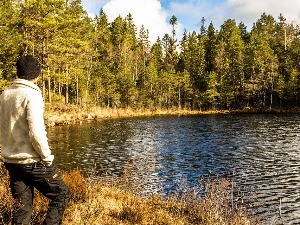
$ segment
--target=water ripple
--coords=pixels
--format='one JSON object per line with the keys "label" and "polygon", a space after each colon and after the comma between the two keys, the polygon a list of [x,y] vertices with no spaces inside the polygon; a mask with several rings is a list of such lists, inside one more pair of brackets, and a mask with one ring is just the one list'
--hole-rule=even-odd
{"label": "water ripple", "polygon": [[[300,117],[296,115],[201,115],[203,116],[161,117],[105,120],[79,125],[72,125],[52,128],[48,130],[49,143],[55,154],[57,162],[63,168],[73,168],[78,167],[87,172],[95,170],[99,175],[108,174],[120,175],[124,171],[124,167],[129,164],[135,169],[134,174],[145,182],[151,190],[159,189],[161,184],[166,192],[179,191],[181,183],[186,182],[191,186],[199,183],[199,177],[224,176],[234,180],[238,195],[246,195],[250,191],[254,194],[253,211],[267,220],[265,224],[275,224],[282,220],[286,224],[300,224],[300,148]],[[278,218],[281,212],[282,218]]]}

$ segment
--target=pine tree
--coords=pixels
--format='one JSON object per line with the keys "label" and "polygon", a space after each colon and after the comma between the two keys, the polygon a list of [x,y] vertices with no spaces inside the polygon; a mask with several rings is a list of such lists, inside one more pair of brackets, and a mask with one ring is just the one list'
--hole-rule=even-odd
{"label": "pine tree", "polygon": [[221,29],[218,35],[217,46],[217,53],[215,57],[215,65],[216,71],[219,77],[219,85],[220,98],[221,102],[227,109],[232,107],[236,108],[240,106],[238,106],[239,98],[243,89],[244,81],[243,69],[244,57],[244,43],[241,36],[241,30],[236,26],[236,22],[233,20],[227,20],[221,27]]}
{"label": "pine tree", "polygon": [[0,4],[0,33],[1,37],[0,46],[0,90],[5,88],[8,84],[7,83],[12,80],[16,77],[15,67],[15,63],[18,57],[22,52],[23,47],[22,42],[22,30],[19,26],[23,23],[20,19],[20,14],[19,5],[13,5],[11,1],[5,1]]}
{"label": "pine tree", "polygon": [[185,34],[183,40],[181,43],[181,47],[180,60],[184,68],[182,71],[186,71],[189,73],[190,79],[189,79],[194,90],[193,102],[191,104],[193,108],[201,108],[204,101],[204,94],[207,89],[207,81],[205,67],[205,49],[204,40],[203,36],[196,35],[196,32],[193,32],[189,34]]}
{"label": "pine tree", "polygon": [[115,107],[121,104],[119,101],[120,97],[117,90],[116,76],[112,73],[114,64],[113,61],[114,54],[113,51],[113,46],[111,38],[111,33],[107,16],[102,9],[100,15],[95,18],[95,35],[93,41],[93,46],[95,54],[94,64],[94,68],[92,74],[92,84],[91,88],[94,95],[94,99],[97,105],[107,107]]}
{"label": "pine tree", "polygon": [[[267,101],[268,99],[270,109],[272,107],[273,101],[273,95],[274,87],[275,83],[278,78],[278,61],[277,57],[271,47],[268,35],[266,35],[266,30],[262,29],[262,27],[255,27],[251,33],[251,38],[249,48],[250,48],[252,65],[252,75],[250,80],[253,96],[257,97],[258,102],[254,103],[259,106],[260,110],[265,110],[267,105]],[[271,95],[267,96],[268,92]]]}
{"label": "pine tree", "polygon": [[152,46],[150,50],[149,61],[147,67],[146,73],[149,78],[149,84],[148,88],[144,89],[144,92],[147,92],[148,97],[146,102],[148,102],[149,106],[154,108],[158,107],[161,108],[162,106],[161,96],[162,94],[160,89],[159,82],[161,76],[163,65],[162,59],[163,57],[163,53],[162,46],[160,38],[157,38],[157,40]]}

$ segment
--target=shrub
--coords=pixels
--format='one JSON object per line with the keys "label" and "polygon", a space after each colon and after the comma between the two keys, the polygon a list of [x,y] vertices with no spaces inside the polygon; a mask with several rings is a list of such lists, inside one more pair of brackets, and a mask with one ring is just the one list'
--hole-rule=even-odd
{"label": "shrub", "polygon": [[[141,188],[134,188],[138,186],[140,181],[143,188],[143,181],[134,180],[135,184],[131,183],[130,173],[126,172],[124,177],[107,177],[89,182],[78,169],[73,171],[61,173],[70,191],[70,201],[64,215],[63,224],[74,225],[82,224],[91,225],[129,225],[133,224],[140,225],[158,224],[163,225],[241,225],[243,224],[256,225],[260,224],[258,219],[248,213],[246,209],[233,202],[233,192],[231,183],[223,179],[206,181],[203,185],[204,189],[202,193],[198,191],[203,187],[189,188],[185,188],[183,194],[176,193],[166,198],[159,194],[139,195]],[[10,193],[8,175],[4,168],[0,166],[0,224],[8,224],[12,216],[14,201]],[[47,206],[49,202],[46,198],[36,191],[34,202],[34,208],[32,218],[32,225],[37,225],[42,223],[47,211]]]}

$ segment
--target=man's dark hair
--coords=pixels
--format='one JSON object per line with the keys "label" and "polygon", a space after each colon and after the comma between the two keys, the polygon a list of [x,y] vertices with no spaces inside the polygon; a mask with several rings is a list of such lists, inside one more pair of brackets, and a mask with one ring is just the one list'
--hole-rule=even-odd
{"label": "man's dark hair", "polygon": [[18,78],[29,80],[30,80],[34,79],[40,75],[41,71],[40,65],[38,60],[31,55],[26,55],[20,57],[16,64],[17,68],[17,72]]}

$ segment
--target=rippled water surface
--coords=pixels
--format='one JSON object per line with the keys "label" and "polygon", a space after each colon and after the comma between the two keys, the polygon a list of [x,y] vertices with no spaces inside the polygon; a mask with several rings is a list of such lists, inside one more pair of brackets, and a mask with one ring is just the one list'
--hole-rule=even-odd
{"label": "rippled water surface", "polygon": [[250,191],[254,193],[256,198],[253,208],[255,213],[267,218],[266,224],[278,224],[280,207],[284,224],[300,224],[300,116],[296,115],[199,115],[197,116],[171,116],[105,120],[77,125],[61,126],[48,129],[49,142],[55,154],[57,163],[61,168],[66,169],[78,167],[86,172],[94,170],[100,175],[107,174],[120,175],[128,163],[134,168],[136,176],[143,178],[150,188],[154,189],[161,185],[168,191],[176,190],[181,183],[185,181],[191,185],[198,181],[199,177],[224,176],[234,180],[237,189],[246,192]]}

